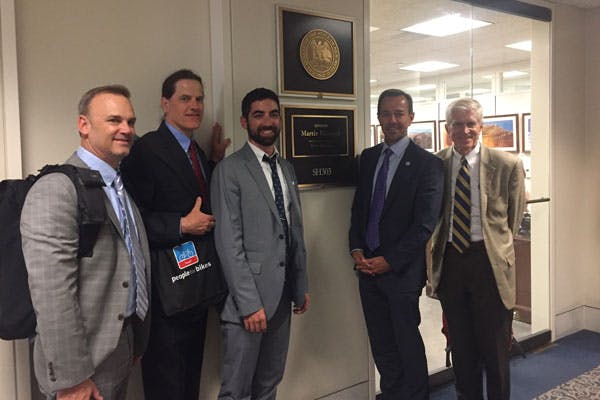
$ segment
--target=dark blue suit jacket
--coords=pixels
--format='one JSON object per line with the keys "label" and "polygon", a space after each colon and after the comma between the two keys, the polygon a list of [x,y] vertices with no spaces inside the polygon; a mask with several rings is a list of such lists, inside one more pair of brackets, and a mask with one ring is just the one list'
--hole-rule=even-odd
{"label": "dark blue suit jacket", "polygon": [[375,169],[384,144],[377,145],[363,151],[360,158],[358,184],[353,201],[349,243],[350,250],[363,249],[366,258],[383,256],[390,265],[393,271],[387,274],[396,281],[395,286],[402,291],[419,291],[423,288],[426,278],[425,247],[439,219],[444,185],[443,164],[439,158],[417,146],[411,140],[397,168],[386,197],[379,227],[380,247],[372,252],[368,250],[365,240]]}

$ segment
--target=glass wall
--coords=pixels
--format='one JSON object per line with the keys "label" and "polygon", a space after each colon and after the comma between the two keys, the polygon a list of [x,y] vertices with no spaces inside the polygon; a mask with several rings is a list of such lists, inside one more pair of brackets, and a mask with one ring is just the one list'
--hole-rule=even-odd
{"label": "glass wall", "polygon": [[[444,126],[446,105],[459,97],[474,97],[483,105],[485,117],[482,139],[486,145],[514,153],[522,158],[526,169],[528,198],[535,201],[529,206],[515,244],[517,260],[517,304],[513,329],[518,340],[548,328],[549,287],[548,278],[548,203],[537,203],[537,193],[548,193],[549,115],[548,87],[549,83],[549,23],[448,0],[371,0],[370,68],[371,88],[371,144],[381,141],[376,114],[377,98],[380,92],[389,88],[403,89],[413,95],[415,115],[409,134],[417,144],[433,152],[450,145]],[[423,295],[421,301],[421,331],[426,345],[430,374],[446,367],[446,339],[440,331],[442,326],[441,308],[438,301]],[[531,121],[535,119],[536,135],[532,140]],[[532,287],[536,297],[532,302]]]}

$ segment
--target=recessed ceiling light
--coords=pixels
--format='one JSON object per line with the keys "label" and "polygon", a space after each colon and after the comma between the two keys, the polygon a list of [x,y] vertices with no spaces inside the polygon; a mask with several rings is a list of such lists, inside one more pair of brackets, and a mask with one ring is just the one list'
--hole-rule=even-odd
{"label": "recessed ceiling light", "polygon": [[528,75],[528,73],[516,70],[511,70],[513,71],[506,71],[502,73],[504,79],[505,78],[512,78],[524,76],[524,75]]}
{"label": "recessed ceiling light", "polygon": [[425,84],[417,86],[408,88],[406,90],[410,92],[417,92],[421,91],[432,90],[436,88],[437,86],[434,84]]}
{"label": "recessed ceiling light", "polygon": [[376,31],[380,29],[379,27],[371,26],[370,27],[370,32],[372,32]]}
{"label": "recessed ceiling light", "polygon": [[470,30],[480,28],[489,25],[491,23],[474,19],[462,17],[458,14],[451,14],[445,16],[432,19],[413,25],[403,29],[402,30],[410,32],[439,37],[447,36]]}
{"label": "recessed ceiling light", "polygon": [[370,79],[370,83],[372,84],[377,82],[377,80],[375,79]]}
{"label": "recessed ceiling light", "polygon": [[439,61],[428,61],[414,64],[406,66],[401,66],[400,69],[421,72],[431,72],[450,68],[457,67],[457,64],[448,63]]}
{"label": "recessed ceiling light", "polygon": [[507,47],[524,51],[528,51],[531,52],[532,46],[532,41],[530,40],[525,40],[527,41],[523,41],[510,44],[509,44],[504,47]]}

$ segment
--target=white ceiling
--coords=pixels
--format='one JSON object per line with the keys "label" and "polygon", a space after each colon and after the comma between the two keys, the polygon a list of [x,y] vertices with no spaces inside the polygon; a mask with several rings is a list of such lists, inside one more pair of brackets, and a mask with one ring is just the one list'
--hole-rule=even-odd
{"label": "white ceiling", "polygon": [[[490,76],[511,70],[529,71],[530,53],[505,47],[508,44],[531,39],[533,20],[521,17],[475,7],[463,3],[444,0],[371,0],[371,26],[379,28],[371,33],[370,65],[371,79],[378,81],[371,84],[371,95],[377,95],[383,89],[394,87],[406,89],[420,85],[433,83],[440,87],[443,83],[446,91],[477,89],[478,85],[490,87],[491,83]],[[416,23],[450,13],[456,13],[493,23],[486,27],[441,38],[406,32],[401,29]],[[448,70],[430,73],[421,73],[401,70],[399,66],[432,60],[452,63],[460,66]],[[556,0],[552,2],[583,7],[600,7],[600,0]],[[428,93],[409,92],[416,98],[422,95],[435,96],[435,90]],[[522,89],[529,85],[529,77],[521,78]],[[471,79],[471,70],[475,71]]]}
{"label": "white ceiling", "polygon": [[593,8],[600,7],[600,0],[550,0],[551,3],[558,4],[568,5],[577,7],[582,8]]}

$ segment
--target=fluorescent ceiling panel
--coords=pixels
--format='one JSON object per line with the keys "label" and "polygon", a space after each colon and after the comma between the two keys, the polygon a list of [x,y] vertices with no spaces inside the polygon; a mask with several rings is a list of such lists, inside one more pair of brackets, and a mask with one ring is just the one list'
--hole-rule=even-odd
{"label": "fluorescent ceiling panel", "polygon": [[427,61],[423,62],[414,64],[406,66],[401,66],[400,69],[413,71],[420,72],[432,72],[451,68],[459,66],[456,64],[449,63],[438,61]]}
{"label": "fluorescent ceiling panel", "polygon": [[491,23],[474,19],[462,17],[458,14],[452,14],[432,19],[413,25],[401,30],[430,36],[443,37],[474,29],[480,28],[489,25]]}
{"label": "fluorescent ceiling panel", "polygon": [[506,71],[502,73],[504,79],[505,78],[514,78],[523,76],[528,75],[528,73],[516,70],[511,70],[513,71]]}
{"label": "fluorescent ceiling panel", "polygon": [[532,41],[530,40],[525,40],[527,41],[523,41],[510,44],[509,44],[504,47],[507,47],[519,50],[531,52],[532,46]]}

